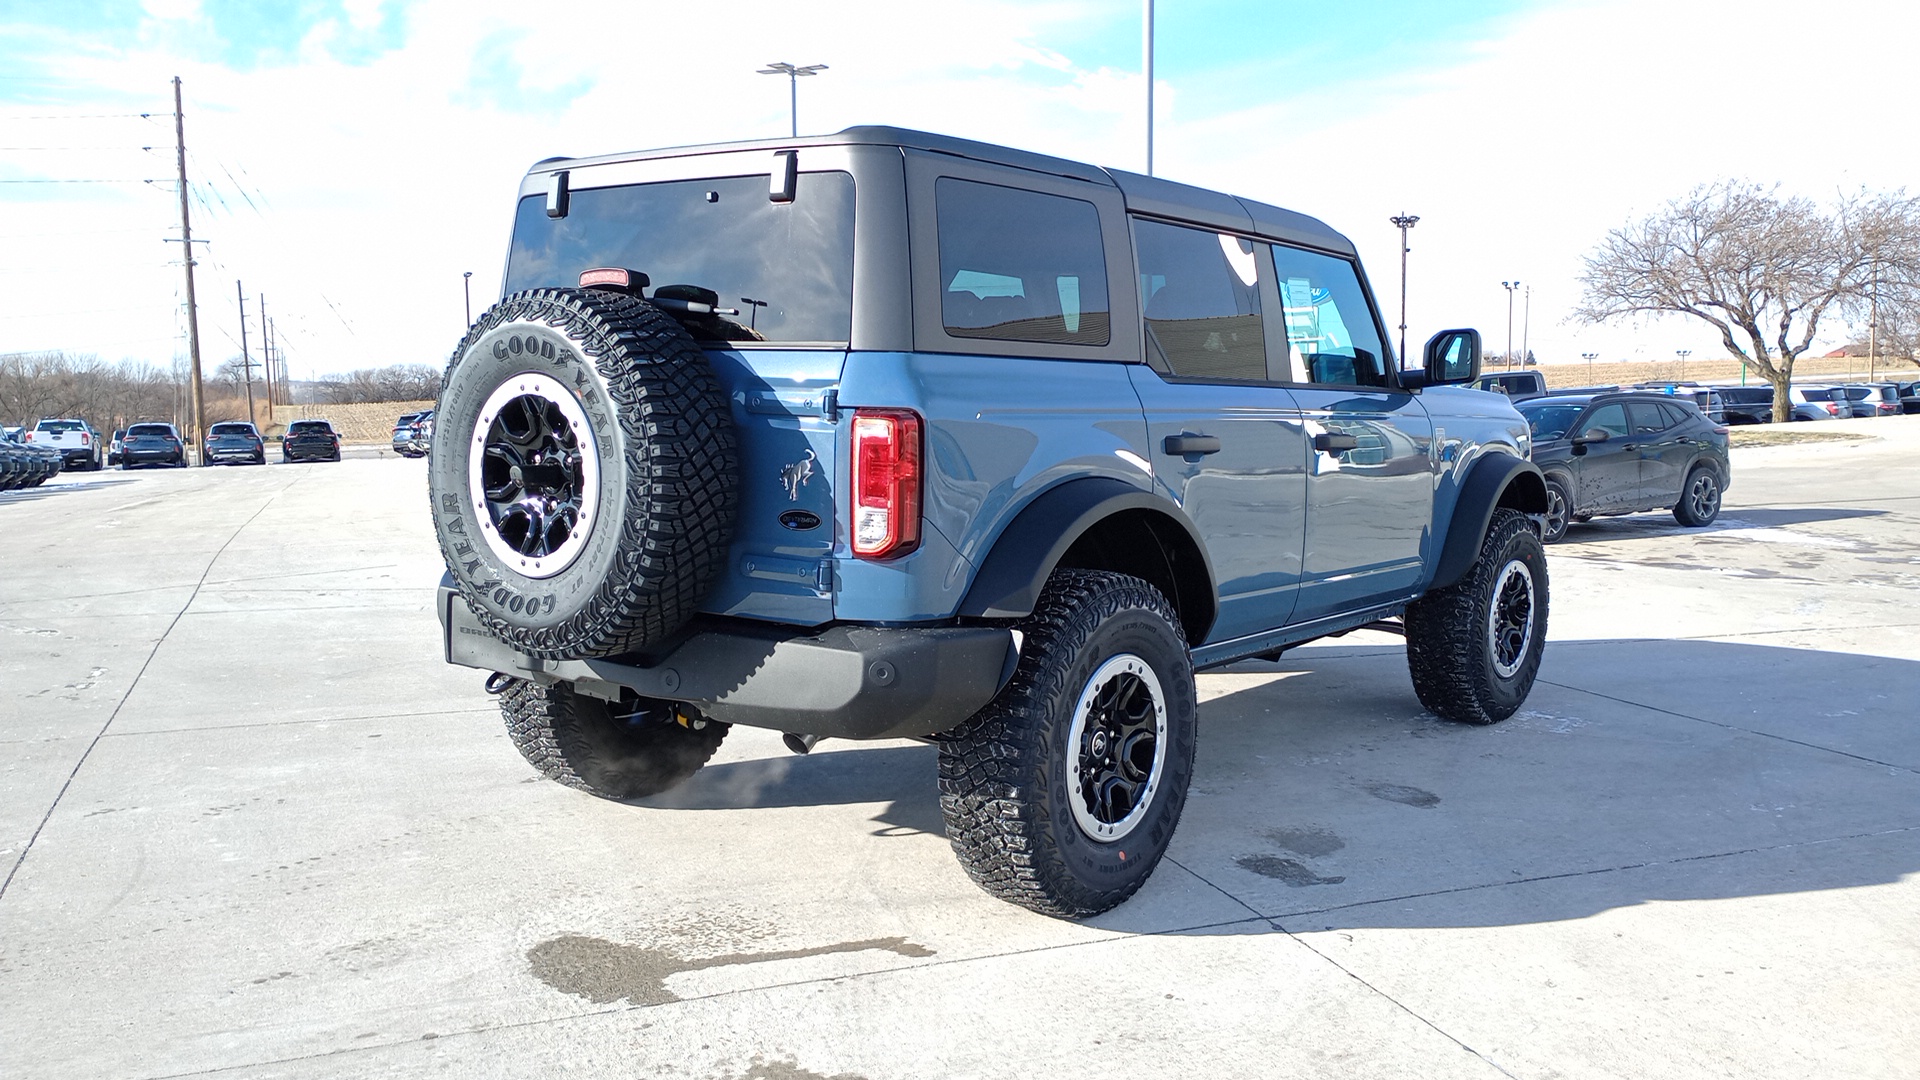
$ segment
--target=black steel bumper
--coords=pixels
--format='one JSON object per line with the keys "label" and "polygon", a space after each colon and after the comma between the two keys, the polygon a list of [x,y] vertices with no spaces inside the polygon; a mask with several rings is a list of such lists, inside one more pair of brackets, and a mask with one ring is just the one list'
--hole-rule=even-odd
{"label": "black steel bumper", "polygon": [[545,682],[569,682],[580,692],[612,700],[622,686],[643,697],[686,702],[715,720],[826,738],[873,739],[930,735],[953,728],[989,702],[1011,675],[1018,656],[1012,631],[994,627],[885,627],[846,625],[804,630],[734,621],[721,628],[700,628],[655,658],[547,660],[522,655],[482,626],[449,581],[442,579],[437,602],[448,663]]}

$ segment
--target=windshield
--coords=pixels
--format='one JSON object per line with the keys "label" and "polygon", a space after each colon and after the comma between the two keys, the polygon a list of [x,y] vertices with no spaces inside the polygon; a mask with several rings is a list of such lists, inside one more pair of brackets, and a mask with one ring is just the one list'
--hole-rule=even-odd
{"label": "windshield", "polygon": [[1520,405],[1519,410],[1530,426],[1533,438],[1537,441],[1543,441],[1566,438],[1569,429],[1585,408],[1584,403],[1557,403],[1545,405]]}
{"label": "windshield", "polygon": [[126,431],[129,437],[144,437],[167,436],[173,434],[170,426],[162,424],[142,424],[133,426]]}
{"label": "windshield", "polygon": [[800,173],[792,203],[770,202],[766,175],[573,190],[566,218],[547,218],[544,196],[523,197],[518,210],[505,287],[507,293],[542,287],[577,288],[581,271],[602,267],[621,267],[647,274],[654,290],[671,285],[690,285],[715,292],[721,309],[739,309],[700,333],[713,339],[790,342],[846,342],[851,328],[854,193],[852,177],[844,172]]}

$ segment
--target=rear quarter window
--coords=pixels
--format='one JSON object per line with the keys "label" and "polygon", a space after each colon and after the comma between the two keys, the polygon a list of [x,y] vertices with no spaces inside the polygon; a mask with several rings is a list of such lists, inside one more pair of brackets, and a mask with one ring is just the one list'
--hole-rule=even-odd
{"label": "rear quarter window", "polygon": [[1110,307],[1103,240],[1095,204],[1077,199],[943,176],[934,183],[940,270],[942,324],[952,337],[1104,347],[1110,340]]}

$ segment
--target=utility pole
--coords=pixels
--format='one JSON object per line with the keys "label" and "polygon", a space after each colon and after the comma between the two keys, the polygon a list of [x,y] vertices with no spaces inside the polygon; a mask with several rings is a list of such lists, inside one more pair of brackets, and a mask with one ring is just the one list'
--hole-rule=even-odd
{"label": "utility pole", "polygon": [[1876,376],[1877,356],[1877,319],[1878,281],[1876,264],[1871,284],[1869,332],[1869,364],[1868,381],[1873,382]]}
{"label": "utility pole", "polygon": [[284,389],[279,386],[284,377],[275,375],[272,344],[269,338],[264,293],[258,297],[259,321],[263,343],[263,366],[268,382],[269,425],[273,419],[271,411],[274,405],[282,403],[276,398],[276,390],[280,391],[279,396],[284,396]]}
{"label": "utility pole", "polygon": [[173,80],[175,107],[178,184],[185,272],[191,370],[191,419],[194,441],[200,464],[205,465],[205,425],[201,368],[201,355],[197,321],[189,205],[189,194],[185,162],[181,80],[177,75]]}
{"label": "utility pole", "polygon": [[1419,221],[1419,217],[1403,213],[1390,219],[1391,223],[1399,228],[1401,236],[1401,307],[1399,327],[1399,355],[1401,364],[1407,363],[1406,343],[1407,279],[1408,231]]}
{"label": "utility pole", "polygon": [[1143,27],[1143,65],[1146,87],[1146,103],[1145,174],[1151,178],[1153,171],[1154,80],[1154,0],[1144,0]]}
{"label": "utility pole", "polygon": [[246,318],[243,289],[240,281],[236,279],[236,291],[240,322],[241,342],[243,353],[243,371],[247,398],[249,423],[257,423],[251,371],[252,365],[247,345]]}

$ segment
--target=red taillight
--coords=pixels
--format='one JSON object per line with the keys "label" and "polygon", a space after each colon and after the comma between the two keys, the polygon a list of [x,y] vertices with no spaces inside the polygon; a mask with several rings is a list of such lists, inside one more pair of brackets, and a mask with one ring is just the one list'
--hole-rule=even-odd
{"label": "red taillight", "polygon": [[875,559],[904,555],[918,546],[921,498],[921,418],[905,410],[856,410],[852,430],[851,476],[852,550],[857,557]]}
{"label": "red taillight", "polygon": [[81,441],[83,446],[90,445],[90,437],[87,433],[83,432],[81,434]]}

